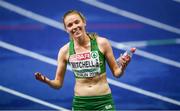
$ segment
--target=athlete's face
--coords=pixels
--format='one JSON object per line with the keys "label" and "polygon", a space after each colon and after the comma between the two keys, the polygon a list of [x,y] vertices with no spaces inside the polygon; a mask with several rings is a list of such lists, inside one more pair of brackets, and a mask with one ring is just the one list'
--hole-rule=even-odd
{"label": "athlete's face", "polygon": [[75,39],[81,37],[86,33],[85,28],[86,24],[85,21],[83,21],[81,17],[77,14],[75,13],[73,13],[68,15],[64,18],[64,22],[66,30],[70,35],[72,37]]}

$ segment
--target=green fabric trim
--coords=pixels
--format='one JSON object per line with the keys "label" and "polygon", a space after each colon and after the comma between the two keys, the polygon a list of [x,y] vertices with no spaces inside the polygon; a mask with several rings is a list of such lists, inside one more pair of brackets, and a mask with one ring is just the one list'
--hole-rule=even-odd
{"label": "green fabric trim", "polygon": [[75,54],[74,47],[74,42],[75,41],[71,40],[69,46],[69,55],[71,55]]}
{"label": "green fabric trim", "polygon": [[76,110],[109,110],[113,111],[115,110],[115,106],[112,98],[112,94],[106,94],[108,95],[92,96],[74,96],[73,103],[73,109]]}
{"label": "green fabric trim", "polygon": [[[95,33],[88,33],[88,35],[90,39],[91,47],[91,51],[98,51],[99,55],[100,65],[100,74],[104,73],[105,71],[106,73],[106,66],[105,57],[101,52],[98,47],[97,40],[96,42],[97,34]],[[75,41],[71,40],[69,46],[69,56],[75,54],[74,46],[74,42]],[[77,78],[82,78],[84,77],[80,77],[74,76]]]}
{"label": "green fabric trim", "polygon": [[106,68],[105,57],[101,52],[98,47],[98,45],[96,39],[97,35],[96,34],[92,34],[91,36],[90,34],[91,44],[91,51],[96,51],[94,50],[98,51],[99,55],[100,65],[101,73],[100,71],[101,74],[105,72],[106,72]]}

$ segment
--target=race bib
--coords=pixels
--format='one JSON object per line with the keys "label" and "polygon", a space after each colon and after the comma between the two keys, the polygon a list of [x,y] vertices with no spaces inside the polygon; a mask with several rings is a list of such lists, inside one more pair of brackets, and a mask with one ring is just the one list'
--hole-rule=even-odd
{"label": "race bib", "polygon": [[100,73],[100,64],[99,55],[98,51],[90,51],[92,52],[87,52],[76,54],[71,55],[69,59],[69,62],[71,66],[73,71],[74,71],[76,77],[93,77]]}

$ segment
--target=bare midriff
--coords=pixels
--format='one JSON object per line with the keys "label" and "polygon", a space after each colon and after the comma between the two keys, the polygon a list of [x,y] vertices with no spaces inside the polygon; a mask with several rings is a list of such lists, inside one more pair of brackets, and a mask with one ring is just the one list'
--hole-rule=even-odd
{"label": "bare midriff", "polygon": [[94,96],[105,95],[111,93],[111,91],[106,78],[106,73],[102,73],[104,74],[96,75],[95,77],[85,78],[76,78],[76,82],[74,90],[75,92],[75,96]]}

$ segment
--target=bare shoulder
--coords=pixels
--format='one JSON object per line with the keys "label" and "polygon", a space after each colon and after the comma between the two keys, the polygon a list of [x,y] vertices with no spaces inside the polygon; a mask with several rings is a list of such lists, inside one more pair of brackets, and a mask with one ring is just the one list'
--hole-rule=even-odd
{"label": "bare shoulder", "polygon": [[109,40],[107,38],[98,36],[97,38],[97,42],[100,47],[106,48],[110,46],[111,46]]}
{"label": "bare shoulder", "polygon": [[67,43],[62,47],[61,47],[59,51],[65,53],[67,53],[69,49],[69,42]]}
{"label": "bare shoulder", "polygon": [[69,55],[68,51],[69,53],[69,43],[66,44],[62,47],[60,49],[58,54],[59,58],[60,56],[63,57],[68,58],[68,53]]}
{"label": "bare shoulder", "polygon": [[104,55],[106,51],[107,53],[107,49],[108,51],[110,47],[111,47],[109,42],[108,39],[107,39],[104,37],[99,37],[99,35],[96,39],[98,44],[98,46],[100,50]]}
{"label": "bare shoulder", "polygon": [[98,44],[101,46],[107,46],[109,43],[108,39],[104,38],[106,37],[100,37],[99,35],[96,39]]}

